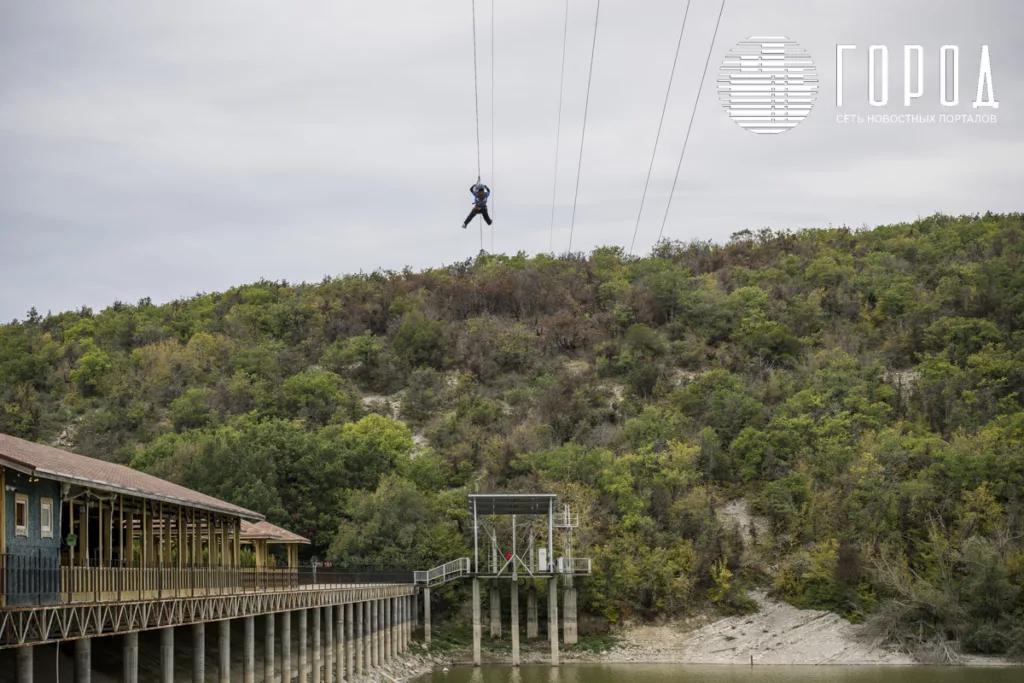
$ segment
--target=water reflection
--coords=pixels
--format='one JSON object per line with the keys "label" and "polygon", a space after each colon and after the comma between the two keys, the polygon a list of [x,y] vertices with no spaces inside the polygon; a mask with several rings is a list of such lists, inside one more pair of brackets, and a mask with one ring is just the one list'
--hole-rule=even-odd
{"label": "water reflection", "polygon": [[684,679],[686,683],[1024,683],[1024,667],[946,667],[822,666],[760,666],[641,664],[595,664],[585,665],[571,664],[558,667],[546,665],[529,665],[518,668],[508,666],[456,667],[444,674],[439,670],[421,679],[416,683],[676,683]]}

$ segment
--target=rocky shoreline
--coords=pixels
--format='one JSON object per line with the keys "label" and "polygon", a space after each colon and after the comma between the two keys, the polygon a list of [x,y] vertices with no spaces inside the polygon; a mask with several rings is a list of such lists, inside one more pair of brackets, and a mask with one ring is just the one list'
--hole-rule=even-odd
{"label": "rocky shoreline", "polygon": [[[559,659],[564,663],[644,663],[790,665],[911,666],[921,664],[908,654],[881,647],[866,638],[862,626],[854,624],[831,612],[798,609],[786,603],[772,599],[759,591],[749,595],[759,603],[760,610],[755,614],[718,618],[700,617],[657,625],[627,624],[615,632],[619,642],[602,652],[563,648]],[[541,664],[550,662],[550,653],[545,640],[523,641],[521,659],[523,664]],[[437,666],[457,666],[472,665],[472,650],[459,648],[429,659]],[[1012,666],[1016,663],[997,657],[964,656],[958,664],[966,666]],[[489,651],[485,649],[482,660],[485,664],[509,664],[507,653]]]}

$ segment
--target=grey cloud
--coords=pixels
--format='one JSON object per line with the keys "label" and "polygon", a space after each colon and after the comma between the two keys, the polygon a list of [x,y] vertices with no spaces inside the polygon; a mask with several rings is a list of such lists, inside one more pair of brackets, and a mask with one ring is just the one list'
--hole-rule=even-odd
{"label": "grey cloud", "polygon": [[[150,296],[157,302],[265,278],[316,281],[326,274],[451,263],[475,255],[480,245],[477,225],[461,231],[477,162],[469,4],[461,2],[178,2],[146,5],[112,0],[84,3],[64,1],[5,4],[0,32],[0,179],[0,257],[6,277],[0,296],[0,318],[20,317],[30,306],[54,311]],[[888,223],[933,213],[1020,210],[1024,54],[1017,33],[1024,20],[1024,5],[1014,1],[829,3],[792,0],[728,0],[666,228],[666,237],[723,240],[737,230]],[[494,250],[535,253],[549,249],[563,4],[546,0],[495,0],[495,177],[491,180],[490,2],[477,0],[482,167],[494,190]],[[572,249],[628,243],[634,228],[684,2],[603,0]],[[990,44],[1000,123],[986,126],[849,126],[835,123],[835,43],[859,44],[845,71],[846,112],[867,114],[867,45],[890,45],[890,112],[902,113],[902,44],[925,45],[927,87],[937,84],[937,48],[947,42],[961,45],[961,101],[973,99],[979,47]],[[778,136],[753,136],[730,121],[716,98],[717,67],[736,40],[779,32],[808,48],[822,77],[812,114],[794,130]],[[637,251],[647,252],[658,233],[719,5],[715,0],[692,0],[680,62],[638,235]],[[595,4],[573,1],[571,5],[553,247],[560,253],[568,243]],[[936,94],[927,92],[913,111],[941,113]]]}

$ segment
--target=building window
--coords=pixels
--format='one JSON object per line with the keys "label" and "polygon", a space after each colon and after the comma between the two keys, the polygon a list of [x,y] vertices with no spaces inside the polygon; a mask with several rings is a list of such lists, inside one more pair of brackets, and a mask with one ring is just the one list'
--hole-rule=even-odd
{"label": "building window", "polygon": [[40,536],[43,538],[53,538],[53,501],[49,498],[42,498],[40,512]]}
{"label": "building window", "polygon": [[15,499],[15,535],[28,537],[28,496],[24,494],[16,494]]}

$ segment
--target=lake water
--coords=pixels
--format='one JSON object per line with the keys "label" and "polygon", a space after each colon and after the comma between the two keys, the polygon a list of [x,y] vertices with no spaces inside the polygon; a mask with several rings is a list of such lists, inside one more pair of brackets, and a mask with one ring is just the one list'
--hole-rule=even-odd
{"label": "lake water", "polygon": [[544,665],[523,666],[518,669],[505,666],[455,667],[444,673],[440,669],[420,679],[416,683],[674,683],[682,681],[686,683],[1024,683],[1024,667],[936,667],[830,666],[756,666],[652,664],[564,664],[557,668]]}

